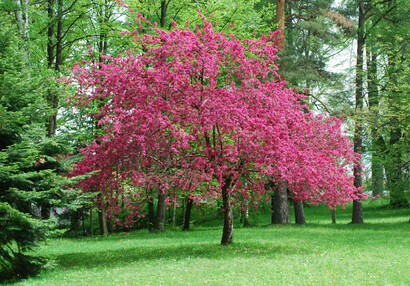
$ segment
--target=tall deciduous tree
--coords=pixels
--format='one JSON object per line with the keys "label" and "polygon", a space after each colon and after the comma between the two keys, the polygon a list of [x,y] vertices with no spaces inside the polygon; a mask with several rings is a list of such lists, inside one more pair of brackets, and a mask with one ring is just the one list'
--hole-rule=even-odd
{"label": "tall deciduous tree", "polygon": [[[152,35],[134,33],[135,39],[146,52],[130,51],[126,57],[103,57],[106,63],[98,63],[99,69],[94,66],[78,66],[73,70],[79,90],[75,99],[79,108],[87,108],[103,98],[107,104],[99,107],[99,122],[105,131],[95,142],[83,150],[84,160],[78,164],[76,173],[98,172],[78,185],[88,192],[97,186],[109,204],[109,213],[114,216],[123,204],[131,214],[128,223],[141,212],[141,204],[147,196],[147,186],[157,186],[165,192],[176,188],[196,199],[220,196],[223,202],[224,226],[221,244],[231,244],[233,235],[233,215],[232,208],[236,197],[251,192],[257,197],[268,195],[265,186],[269,180],[286,183],[295,199],[318,203],[323,202],[333,207],[363,196],[353,185],[353,180],[344,164],[352,164],[356,157],[347,138],[342,135],[340,120],[302,112],[298,96],[293,90],[285,88],[285,82],[280,80],[277,73],[275,40],[278,33],[271,33],[260,38],[239,40],[233,36],[215,32],[210,22],[203,19],[203,25],[193,32],[186,28],[182,29],[174,28],[170,33],[155,27]],[[250,173],[258,175],[247,176],[247,185],[241,181],[243,176]],[[141,25],[144,19],[141,15]]]}
{"label": "tall deciduous tree", "polygon": [[[274,186],[274,193],[271,198],[272,212],[271,224],[288,224],[290,221],[289,211],[287,183],[285,182],[280,182],[278,186]],[[284,53],[286,49],[285,24],[285,0],[276,0],[276,23],[280,32],[279,40],[278,41],[277,46],[280,52]],[[284,78],[283,74],[282,76],[283,80]]]}
{"label": "tall deciduous tree", "polygon": [[[354,151],[360,154],[363,154],[363,122],[361,116],[363,113],[363,79],[364,75],[363,70],[363,62],[365,39],[364,33],[365,15],[365,2],[360,0],[358,3],[359,18],[358,19],[357,45],[356,64],[355,96],[356,112],[357,116],[355,120],[354,135]],[[362,201],[354,199],[353,204],[352,223],[363,223]],[[360,162],[356,162],[353,169],[354,177],[354,184],[356,188],[362,188],[362,167]]]}

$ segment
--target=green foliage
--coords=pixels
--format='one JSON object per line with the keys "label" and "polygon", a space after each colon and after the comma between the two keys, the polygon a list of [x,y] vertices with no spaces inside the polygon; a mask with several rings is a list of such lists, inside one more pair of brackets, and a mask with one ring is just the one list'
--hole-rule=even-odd
{"label": "green foliage", "polygon": [[37,242],[45,239],[46,233],[46,228],[39,221],[35,220],[13,208],[7,203],[0,202],[0,281],[14,277],[23,278],[37,274],[46,261],[43,257],[25,254],[38,246]]}
{"label": "green foliage", "polygon": [[24,59],[25,55],[19,45],[18,31],[12,23],[11,17],[3,12],[0,12],[0,25],[2,28],[0,31],[0,151],[20,138],[20,131],[24,129],[26,124],[30,123],[30,115],[37,113],[36,112],[42,112],[34,93],[30,93],[30,84],[27,80],[29,74],[25,67]]}
{"label": "green foliage", "polygon": [[21,48],[17,30],[10,16],[2,12],[0,20],[2,28],[0,35],[0,111],[1,115],[0,134],[0,202],[9,202],[12,206],[25,213],[31,213],[31,203],[41,204],[45,202],[51,202],[58,200],[57,192],[67,182],[58,175],[67,171],[69,167],[61,156],[71,152],[70,146],[65,139],[58,136],[52,139],[45,138],[45,124],[46,112],[45,103],[40,96],[42,89],[38,87],[40,75],[31,75],[25,52]]}
{"label": "green foliage", "polygon": [[[368,107],[365,123],[369,134],[371,138],[368,142],[368,148],[372,155],[372,164],[380,164],[384,167],[386,179],[384,188],[390,192],[390,204],[394,207],[402,207],[409,206],[409,166],[410,119],[408,111],[410,107],[409,95],[410,88],[408,79],[410,75],[409,64],[409,55],[408,32],[410,28],[410,21],[408,17],[410,6],[408,1],[397,0],[399,1],[374,1],[366,6],[369,15],[365,24],[367,57],[368,63],[367,73],[368,83],[367,91],[368,95]],[[375,179],[378,175],[383,180],[383,172],[374,174]],[[377,192],[375,183],[372,190]]]}
{"label": "green foliage", "polygon": [[0,110],[1,114],[0,137],[0,202],[3,201],[13,202],[14,206],[23,211],[28,212],[29,199],[23,199],[18,189],[25,189],[29,188],[31,184],[30,179],[32,166],[38,157],[38,151],[32,143],[24,138],[31,133],[27,132],[31,127],[34,131],[38,125],[35,114],[41,111],[41,104],[30,91],[30,84],[27,80],[29,74],[24,64],[25,58],[25,54],[19,46],[20,42],[17,30],[10,16],[2,11],[1,13],[0,22],[3,28],[0,32]]}
{"label": "green foliage", "polygon": [[39,205],[46,201],[51,202],[60,198],[57,195],[58,191],[65,186],[68,182],[58,174],[68,171],[68,166],[64,166],[64,160],[59,159],[54,152],[62,149],[55,141],[46,139],[34,145],[28,141],[17,143],[0,152],[0,187],[2,191],[0,195],[0,201],[5,201],[12,204],[23,212],[30,212],[30,203],[35,203]]}
{"label": "green foliage", "polygon": [[316,88],[321,86],[321,92],[325,84],[332,87],[339,78],[336,74],[328,71],[325,67],[332,55],[337,51],[346,47],[344,36],[338,20],[343,19],[343,15],[336,10],[332,5],[334,1],[312,0],[307,1],[286,1],[286,7],[285,11],[286,23],[285,31],[286,41],[286,52],[281,54],[282,69],[286,78],[292,85],[301,88]]}
{"label": "green foliage", "polygon": [[[248,0],[232,1],[227,0],[207,1],[171,0],[172,1],[140,1],[128,0],[123,2],[130,6],[132,10],[143,15],[152,23],[157,22],[161,27],[161,18],[164,17],[164,29],[171,29],[172,25],[172,21],[175,21],[179,27],[188,26],[194,30],[196,26],[202,22],[197,10],[200,10],[202,14],[208,18],[213,17],[216,29],[231,34],[235,34],[237,38],[253,38],[253,31],[264,33],[271,28],[267,24],[267,18],[271,19],[274,12],[274,6],[269,2],[258,0],[246,1]],[[161,13],[162,2],[168,2],[164,14]],[[131,14],[129,16],[130,22],[134,24],[135,15]],[[229,27],[234,23],[234,27]]]}

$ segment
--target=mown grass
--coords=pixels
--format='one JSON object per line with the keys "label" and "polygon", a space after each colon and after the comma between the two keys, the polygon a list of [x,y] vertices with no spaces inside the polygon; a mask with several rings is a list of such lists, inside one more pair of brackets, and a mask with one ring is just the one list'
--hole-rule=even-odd
{"label": "mown grass", "polygon": [[227,246],[220,246],[222,221],[215,220],[203,225],[194,227],[191,232],[173,231],[156,234],[140,231],[124,234],[114,234],[106,238],[98,237],[77,239],[53,239],[42,247],[40,253],[54,258],[55,266],[36,277],[16,282],[12,285],[264,285],[410,285],[410,268],[409,213],[407,209],[393,210],[381,208],[377,205],[367,204],[364,210],[365,225],[348,225],[351,218],[351,209],[337,211],[337,225],[332,225],[329,209],[312,207],[306,209],[307,225],[301,226],[292,225],[276,226],[269,225],[269,216],[253,217],[254,228],[241,228],[238,222],[234,234],[234,244]]}

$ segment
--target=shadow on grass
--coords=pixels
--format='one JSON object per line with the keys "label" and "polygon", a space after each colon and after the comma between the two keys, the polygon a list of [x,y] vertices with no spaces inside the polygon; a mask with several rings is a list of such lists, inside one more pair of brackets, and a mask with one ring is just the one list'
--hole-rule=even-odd
{"label": "shadow on grass", "polygon": [[219,227],[195,227],[188,231],[183,231],[180,229],[170,229],[165,232],[142,230],[138,230],[129,232],[115,233],[108,236],[104,237],[100,235],[96,235],[92,237],[80,237],[80,239],[72,238],[63,238],[66,240],[77,243],[82,243],[86,244],[92,242],[113,241],[111,242],[126,240],[124,239],[140,240],[140,241],[164,239],[171,239],[177,237],[178,239],[183,238],[189,238],[201,236],[199,233],[204,232],[218,232],[218,237],[222,231],[223,225]]}
{"label": "shadow on grass", "polygon": [[376,223],[370,222],[366,222],[366,220],[364,224],[338,223],[334,224],[330,223],[326,224],[322,223],[309,223],[302,225],[293,224],[285,225],[278,225],[266,224],[258,226],[260,228],[276,228],[286,230],[288,227],[289,231],[294,231],[295,228],[320,229],[328,229],[329,231],[334,230],[358,230],[381,231],[394,231],[402,229],[404,230],[408,230],[410,226],[407,220],[403,219],[403,221],[395,222]]}
{"label": "shadow on grass", "polygon": [[349,223],[345,224],[342,223],[338,224],[309,224],[309,227],[316,228],[324,228],[342,230],[358,230],[381,231],[395,231],[401,229],[408,229],[409,225],[406,221],[398,222],[378,223],[366,222],[366,220],[364,224],[353,224]]}
{"label": "shadow on grass", "polygon": [[78,267],[82,268],[111,267],[128,263],[157,260],[169,260],[206,259],[211,259],[216,260],[221,259],[243,257],[243,258],[252,257],[274,257],[279,254],[284,255],[306,254],[310,253],[309,249],[301,247],[294,247],[283,245],[276,245],[260,242],[240,242],[225,246],[214,243],[184,243],[184,245],[164,245],[156,247],[149,246],[122,248],[124,249],[102,250],[97,252],[67,253],[56,257],[57,264],[65,268]]}
{"label": "shadow on grass", "polygon": [[66,238],[62,238],[65,240],[77,243],[82,243],[87,244],[91,242],[96,242],[111,241],[109,242],[121,241],[127,239],[135,239],[143,241],[146,240],[151,240],[162,239],[169,236],[171,238],[182,233],[182,231],[174,230],[168,231],[163,233],[161,232],[150,232],[147,230],[136,230],[129,232],[118,232],[110,234],[106,237],[104,237],[101,235],[88,236],[84,237],[80,237],[79,239],[72,237]]}

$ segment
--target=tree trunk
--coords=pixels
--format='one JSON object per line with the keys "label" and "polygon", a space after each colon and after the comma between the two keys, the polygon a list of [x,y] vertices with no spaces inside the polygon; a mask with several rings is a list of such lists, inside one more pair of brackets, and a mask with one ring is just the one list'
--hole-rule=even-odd
{"label": "tree trunk", "polygon": [[106,209],[104,206],[98,213],[99,218],[100,230],[101,235],[105,237],[108,236],[108,230],[106,218],[107,212],[106,214]]}
{"label": "tree trunk", "polygon": [[16,20],[18,25],[19,31],[23,40],[24,40],[25,36],[26,26],[25,28],[25,23],[23,15],[23,8],[22,4],[20,0],[15,0],[16,8],[15,12]]}
{"label": "tree trunk", "polygon": [[[360,154],[363,154],[363,147],[362,143],[363,135],[362,119],[363,101],[363,54],[365,41],[364,32],[365,15],[364,6],[364,1],[359,1],[359,19],[358,23],[357,46],[356,78],[355,83],[356,90],[355,93],[356,115],[355,121],[354,144],[354,151]],[[361,202],[358,200],[354,200],[353,205],[352,223],[363,223],[362,206]],[[358,161],[353,168],[354,178],[354,186],[358,188],[362,187],[362,169]]]}
{"label": "tree trunk", "polygon": [[171,224],[174,228],[175,227],[176,221],[176,204],[174,201],[172,204],[172,211]]}
{"label": "tree trunk", "polygon": [[[51,68],[57,69],[59,66],[55,60],[55,46],[61,46],[61,36],[59,37],[60,42],[56,42],[54,41],[56,37],[55,32],[55,27],[54,20],[55,22],[54,0],[48,0],[47,4],[47,12],[49,24],[47,31],[48,40],[47,41],[47,60],[48,68],[53,69]],[[51,111],[47,118],[47,135],[49,138],[53,137],[56,133],[56,123],[58,103],[58,97],[50,86],[47,90],[47,102],[49,107]],[[58,24],[58,32],[62,32],[62,23],[59,23],[63,20],[61,18]],[[61,48],[60,50],[60,59],[61,57]],[[59,1],[59,7],[60,5],[60,0]]]}
{"label": "tree trunk", "polygon": [[107,51],[108,45],[108,29],[107,27],[110,20],[111,14],[108,10],[108,2],[104,0],[104,3],[100,4],[99,7],[100,8],[99,13],[98,19],[99,23],[100,33],[98,41],[99,61],[100,62],[104,62],[103,58],[101,58],[101,55],[105,55]]}
{"label": "tree trunk", "polygon": [[54,40],[53,42],[54,36],[54,27],[55,29],[54,20],[54,16],[55,18],[54,11],[54,0],[48,0],[47,5],[48,3],[47,7],[48,23],[49,21],[47,32],[47,37],[48,35],[47,42],[47,61],[49,69],[52,65],[54,61]]}
{"label": "tree trunk", "polygon": [[232,243],[233,235],[233,217],[232,196],[230,192],[229,193],[229,189],[231,186],[232,181],[231,177],[225,177],[225,183],[223,187],[222,188],[223,210],[224,216],[224,225],[222,238],[221,243],[223,245],[227,245]]}
{"label": "tree trunk", "polygon": [[287,183],[285,182],[280,182],[274,189],[274,194],[272,198],[272,224],[288,224],[290,221],[289,208],[287,190]]}
{"label": "tree trunk", "polygon": [[92,207],[90,210],[90,235],[92,236],[94,235],[93,230],[93,216]]}
{"label": "tree trunk", "polygon": [[[287,190],[286,183],[279,183],[279,185],[274,187],[274,194],[272,197],[272,217],[271,224],[286,224],[290,222],[289,215],[289,206],[287,200]],[[278,50],[282,53],[286,51],[285,25],[285,8],[286,0],[276,0],[276,23],[278,26],[278,28],[281,32],[279,41],[277,45]],[[281,63],[282,71],[281,78],[285,79],[283,72],[286,63]]]}
{"label": "tree trunk", "polygon": [[303,201],[298,201],[294,200],[294,206],[295,216],[295,220],[296,224],[306,224],[304,209]]}
{"label": "tree trunk", "polygon": [[366,51],[367,55],[368,69],[368,95],[369,107],[371,114],[373,120],[371,130],[372,148],[371,152],[372,156],[371,162],[372,180],[372,192],[373,196],[379,195],[383,195],[384,185],[383,158],[382,153],[384,149],[384,141],[381,135],[378,130],[379,120],[379,97],[377,75],[377,58],[374,50],[370,46]]}
{"label": "tree trunk", "polygon": [[83,236],[86,236],[85,223],[85,213],[83,213],[82,218],[82,224],[83,232]]}
{"label": "tree trunk", "polygon": [[149,200],[148,198],[148,227],[149,231],[152,231],[154,228],[155,224],[155,220],[154,205],[153,197],[152,196]]}
{"label": "tree trunk", "polygon": [[332,220],[332,224],[336,224],[336,210],[334,209],[331,210]]}
{"label": "tree trunk", "polygon": [[51,211],[51,206],[49,202],[43,202],[41,206],[41,219],[46,220],[50,219]]}
{"label": "tree trunk", "polygon": [[160,27],[163,28],[165,27],[166,23],[167,8],[169,3],[169,0],[168,1],[168,3],[166,0],[162,0],[161,2],[161,6],[160,23]]}
{"label": "tree trunk", "polygon": [[23,41],[23,45],[25,45],[25,50],[27,57],[27,62],[30,58],[30,50],[28,46],[29,34],[29,15],[28,11],[29,5],[29,0],[14,0],[16,7],[15,14],[17,23],[21,38]]}
{"label": "tree trunk", "polygon": [[56,54],[55,69],[56,71],[60,71],[60,67],[63,63],[62,51],[63,47],[63,15],[62,17],[64,1],[62,0],[58,0],[58,20],[57,24],[56,45]]}
{"label": "tree trunk", "polygon": [[277,45],[277,46],[280,51],[285,51],[286,48],[285,43],[286,43],[285,36],[285,0],[276,0],[276,22],[278,25],[278,29],[281,30],[281,38]]}
{"label": "tree trunk", "polygon": [[363,219],[362,206],[362,202],[359,200],[354,200],[353,203],[353,208],[352,223],[355,224],[363,224]]}
{"label": "tree trunk", "polygon": [[71,229],[74,230],[76,239],[80,238],[79,237],[79,214],[78,210],[74,210],[76,211],[72,211],[71,216]]}
{"label": "tree trunk", "polygon": [[165,206],[166,194],[163,194],[159,193],[158,196],[157,212],[155,224],[155,229],[160,231],[163,232],[165,231],[165,224],[166,208]]}
{"label": "tree trunk", "polygon": [[190,227],[190,221],[191,211],[193,203],[193,200],[188,197],[186,201],[186,207],[184,219],[184,224],[182,230],[184,231],[188,231]]}

